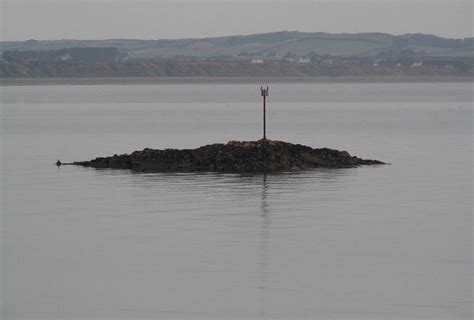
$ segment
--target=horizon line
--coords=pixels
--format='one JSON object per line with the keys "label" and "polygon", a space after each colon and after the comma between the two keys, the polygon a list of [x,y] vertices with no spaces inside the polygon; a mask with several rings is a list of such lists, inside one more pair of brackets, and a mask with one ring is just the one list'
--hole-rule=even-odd
{"label": "horizon line", "polygon": [[233,37],[243,37],[257,35],[284,33],[298,33],[315,34],[338,35],[361,35],[376,34],[397,37],[411,35],[419,35],[432,36],[445,39],[458,40],[473,39],[473,36],[460,38],[450,37],[446,37],[430,33],[415,32],[411,33],[395,34],[384,32],[371,31],[369,32],[341,32],[337,33],[316,31],[312,32],[296,30],[280,30],[282,31],[261,32],[257,33],[239,34],[232,34],[216,36],[193,37],[171,38],[124,38],[118,37],[95,39],[68,38],[56,39],[45,39],[47,38],[39,39],[31,38],[23,40],[4,40],[0,39],[0,43],[10,42],[45,41],[97,41],[120,40],[154,41],[167,41],[190,40],[194,40],[215,39]]}

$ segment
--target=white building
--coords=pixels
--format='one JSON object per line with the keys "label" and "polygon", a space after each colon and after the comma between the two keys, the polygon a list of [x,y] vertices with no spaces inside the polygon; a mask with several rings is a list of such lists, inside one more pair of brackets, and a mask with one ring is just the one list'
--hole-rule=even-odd
{"label": "white building", "polygon": [[410,67],[416,68],[417,67],[421,67],[423,66],[423,62],[422,61],[418,62],[415,61]]}

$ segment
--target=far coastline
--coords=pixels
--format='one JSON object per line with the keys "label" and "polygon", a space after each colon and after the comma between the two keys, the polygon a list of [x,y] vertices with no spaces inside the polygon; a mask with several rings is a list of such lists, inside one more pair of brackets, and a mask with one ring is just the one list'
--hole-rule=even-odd
{"label": "far coastline", "polygon": [[155,84],[195,84],[199,83],[222,84],[255,84],[266,83],[270,84],[275,83],[428,83],[451,82],[474,82],[474,77],[458,76],[341,76],[333,77],[323,76],[321,77],[77,77],[59,78],[49,77],[27,78],[0,78],[0,86],[30,86],[53,85],[132,85]]}

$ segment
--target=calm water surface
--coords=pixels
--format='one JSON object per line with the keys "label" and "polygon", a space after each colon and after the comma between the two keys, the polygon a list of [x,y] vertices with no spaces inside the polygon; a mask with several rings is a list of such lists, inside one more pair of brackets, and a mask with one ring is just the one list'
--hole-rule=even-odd
{"label": "calm water surface", "polygon": [[355,155],[387,161],[392,165],[265,175],[199,174],[138,174],[127,171],[52,166],[56,160],[75,161],[145,148],[196,147],[208,143],[260,139],[261,112],[258,85],[240,85],[46,86],[0,87],[1,103],[1,272],[2,319],[46,318],[51,319],[299,319],[472,319],[472,128],[473,92],[471,83],[436,83],[432,84],[280,84],[271,86],[268,111],[268,135],[274,139],[345,150]]}

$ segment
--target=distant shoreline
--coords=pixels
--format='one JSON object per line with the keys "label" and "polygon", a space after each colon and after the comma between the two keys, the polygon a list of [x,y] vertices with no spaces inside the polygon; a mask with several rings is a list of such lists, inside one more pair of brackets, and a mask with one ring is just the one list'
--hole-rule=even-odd
{"label": "distant shoreline", "polygon": [[276,83],[421,83],[426,82],[430,83],[443,82],[474,82],[474,77],[444,76],[405,76],[401,77],[391,76],[342,76],[338,77],[144,77],[82,78],[0,78],[0,86],[29,86],[52,85],[135,85],[158,84],[197,84],[201,83],[220,84],[248,84],[263,83],[267,84]]}

